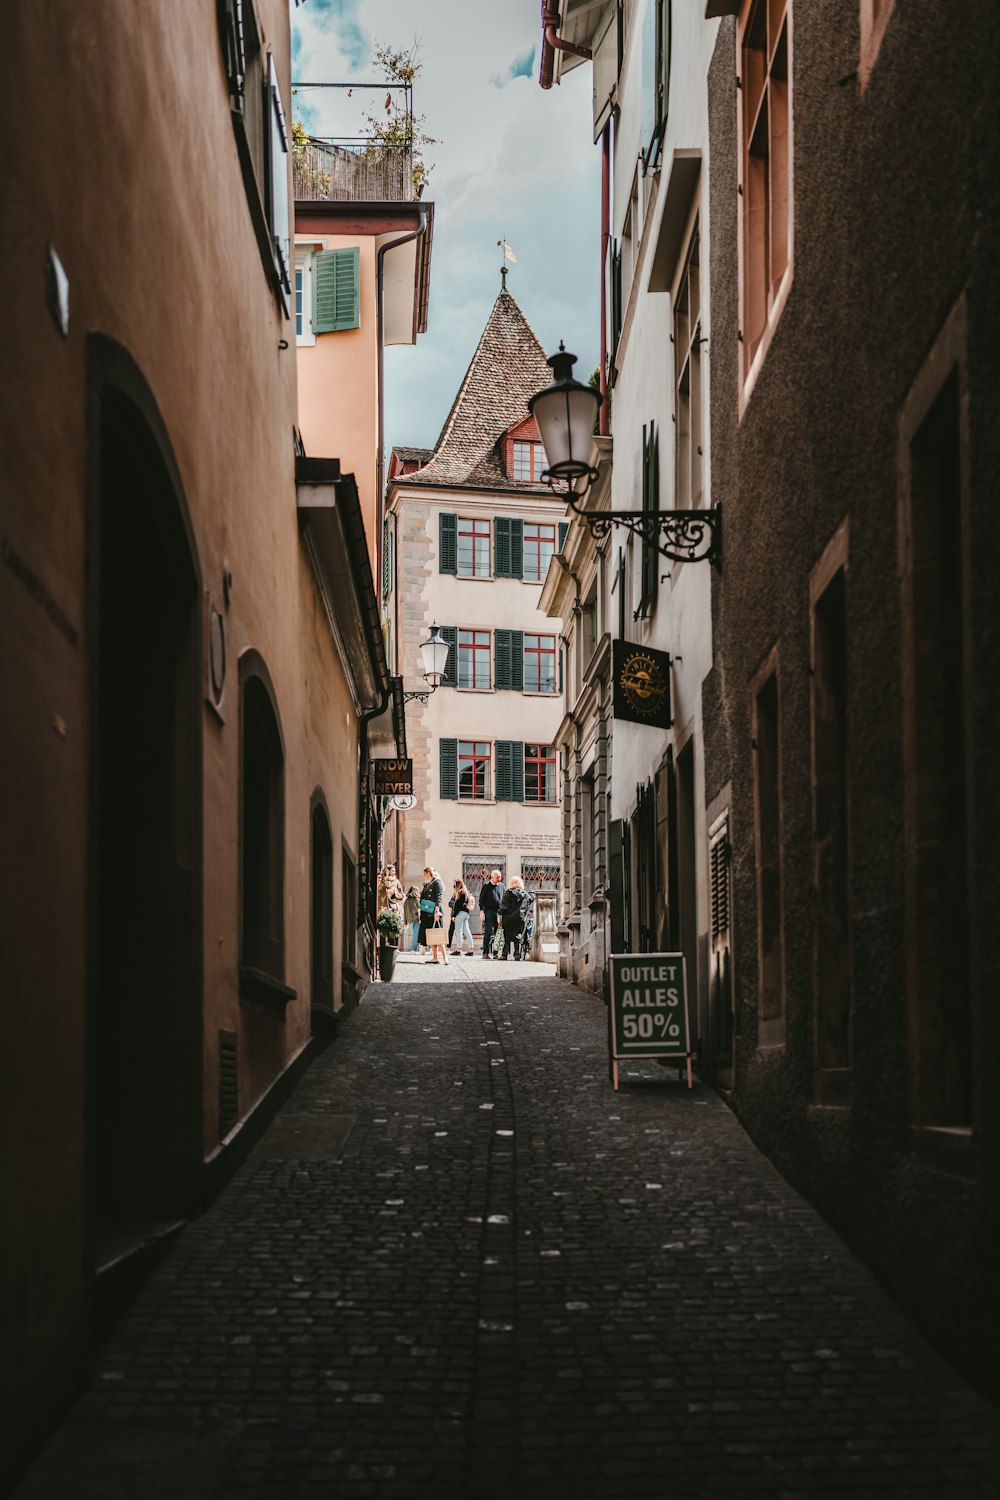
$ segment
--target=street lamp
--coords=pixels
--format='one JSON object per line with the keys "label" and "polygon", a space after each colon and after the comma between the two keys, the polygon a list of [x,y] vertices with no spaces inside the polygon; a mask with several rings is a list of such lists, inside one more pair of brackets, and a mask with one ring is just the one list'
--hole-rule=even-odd
{"label": "street lamp", "polygon": [[403,701],[417,700],[425,704],[440,684],[445,674],[450,649],[449,645],[440,634],[438,625],[433,623],[428,639],[420,644],[420,652],[424,669],[423,675],[429,686],[427,690],[420,690],[403,693]]}
{"label": "street lamp", "polygon": [[529,399],[527,407],[537,422],[548,465],[541,477],[564,498],[572,510],[582,518],[598,543],[604,540],[615,526],[622,526],[674,561],[708,560],[717,568],[721,567],[721,516],[718,504],[709,510],[586,511],[581,504],[599,472],[590,463],[593,430],[602,395],[574,379],[571,370],[577,359],[560,343],[559,351],[547,360],[555,377],[553,383]]}

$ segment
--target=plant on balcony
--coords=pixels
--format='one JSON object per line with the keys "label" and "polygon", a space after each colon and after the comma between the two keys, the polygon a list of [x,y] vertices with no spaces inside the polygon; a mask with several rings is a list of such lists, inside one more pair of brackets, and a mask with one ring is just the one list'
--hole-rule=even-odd
{"label": "plant on balcony", "polygon": [[387,91],[382,113],[368,112],[366,120],[372,144],[368,149],[375,152],[390,151],[409,156],[413,196],[420,197],[431,170],[424,163],[422,151],[425,146],[437,144],[437,140],[426,133],[425,126],[426,116],[415,116],[412,107],[412,86],[422,67],[417,55],[417,40],[408,48],[395,51],[389,44],[376,42],[373,60],[383,71],[387,84],[406,86],[405,103],[398,103],[398,93],[392,89]]}

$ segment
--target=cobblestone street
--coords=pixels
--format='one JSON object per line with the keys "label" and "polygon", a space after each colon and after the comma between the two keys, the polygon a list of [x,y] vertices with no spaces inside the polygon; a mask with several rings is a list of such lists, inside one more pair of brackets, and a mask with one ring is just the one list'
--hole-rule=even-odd
{"label": "cobblestone street", "polygon": [[1000,1496],[1000,1418],[906,1324],[826,1225],[759,1155],[726,1107],[704,1086],[687,1091],[673,1069],[631,1063],[616,1096],[608,1083],[604,1006],[539,966],[453,961],[446,972],[401,956],[393,985],[373,985],[214,1207],[185,1231],[105,1348],[88,1390],[15,1495],[33,1500],[346,1500],[350,1498],[630,1500],[630,1496]]}

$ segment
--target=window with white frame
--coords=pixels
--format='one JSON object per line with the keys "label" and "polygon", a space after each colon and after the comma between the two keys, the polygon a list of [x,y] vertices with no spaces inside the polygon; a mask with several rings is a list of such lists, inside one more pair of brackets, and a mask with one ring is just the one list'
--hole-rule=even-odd
{"label": "window with white frame", "polygon": [[313,254],[311,246],[296,246],[294,254],[294,311],[296,344],[302,346],[313,346],[315,342],[312,314],[313,294]]}

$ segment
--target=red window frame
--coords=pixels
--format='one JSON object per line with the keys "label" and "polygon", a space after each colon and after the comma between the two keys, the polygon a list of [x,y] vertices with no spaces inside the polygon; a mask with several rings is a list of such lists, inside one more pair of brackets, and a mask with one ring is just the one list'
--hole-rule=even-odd
{"label": "red window frame", "polygon": [[[490,577],[491,521],[460,517],[457,524],[456,576],[475,577]],[[486,541],[485,554],[485,570],[477,569],[477,542]],[[468,538],[467,549],[471,554],[471,567],[466,568],[462,566],[463,538]]]}
{"label": "red window frame", "polygon": [[[554,636],[545,635],[525,634],[523,640],[523,680],[525,692],[552,693],[557,692],[557,664],[556,641]],[[543,658],[551,658],[551,687],[543,686]],[[536,686],[529,685],[529,671],[533,657]]]}
{"label": "red window frame", "polygon": [[552,542],[549,557],[556,551],[556,528],[554,524],[525,522],[523,529],[523,567],[522,576],[526,581],[542,582],[545,575],[542,565],[542,547],[544,543]]}
{"label": "red window frame", "polygon": [[[548,803],[556,801],[556,774],[557,758],[554,746],[534,743],[526,743],[524,749],[524,800],[528,802]],[[551,796],[542,794],[547,788],[547,779],[545,769],[548,765],[552,767],[551,782]],[[534,795],[532,789],[532,776],[534,780]]]}
{"label": "red window frame", "polygon": [[[458,800],[490,800],[490,765],[492,757],[492,742],[459,741],[457,758],[458,780]],[[463,792],[463,769],[465,774],[471,774],[471,791]],[[481,784],[477,792],[477,782]]]}
{"label": "red window frame", "polygon": [[[491,632],[459,628],[457,644],[458,648],[457,677],[457,687],[477,690],[488,690],[491,686]],[[465,653],[467,666],[472,669],[463,673],[463,652]],[[481,674],[486,678],[483,682],[479,680]],[[482,671],[485,657],[485,672]],[[463,681],[463,674],[468,680]]]}
{"label": "red window frame", "polygon": [[512,462],[512,479],[521,482],[539,482],[544,463],[542,455],[542,445],[539,441],[514,439],[513,443]]}

